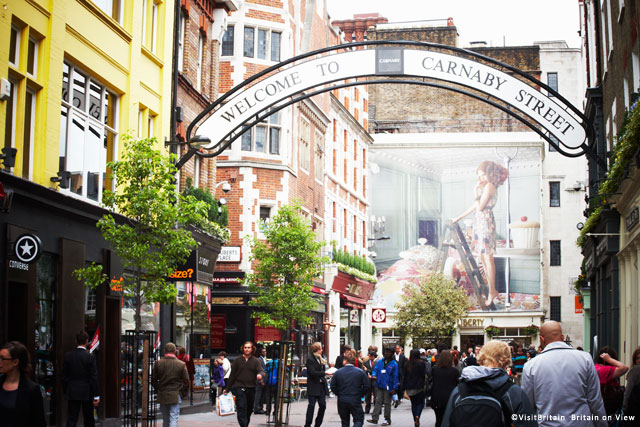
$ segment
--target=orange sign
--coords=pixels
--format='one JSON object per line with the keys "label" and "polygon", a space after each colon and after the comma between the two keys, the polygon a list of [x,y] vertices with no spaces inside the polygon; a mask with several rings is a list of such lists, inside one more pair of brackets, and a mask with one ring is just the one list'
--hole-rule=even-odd
{"label": "orange sign", "polygon": [[174,270],[174,272],[168,277],[171,279],[191,279],[195,269],[189,268],[185,270]]}
{"label": "orange sign", "polygon": [[583,313],[583,303],[582,303],[580,295],[575,295],[575,313],[579,314],[582,313]]}
{"label": "orange sign", "polygon": [[123,288],[122,284],[123,280],[122,276],[118,279],[112,278],[110,282],[110,287],[112,291],[118,292],[122,292]]}

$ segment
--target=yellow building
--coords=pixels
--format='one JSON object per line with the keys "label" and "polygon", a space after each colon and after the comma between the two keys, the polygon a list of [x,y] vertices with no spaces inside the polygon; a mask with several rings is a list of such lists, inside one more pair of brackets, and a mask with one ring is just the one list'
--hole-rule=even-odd
{"label": "yellow building", "polygon": [[[10,168],[11,156],[4,156],[0,163],[0,344],[14,339],[24,342],[31,353],[36,379],[46,391],[45,406],[49,425],[59,424],[66,419],[61,383],[62,356],[75,347],[75,335],[82,329],[101,340],[96,354],[100,376],[100,418],[118,418],[121,413],[121,376],[120,354],[123,301],[115,285],[89,291],[72,275],[73,271],[89,262],[101,262],[112,277],[119,278],[123,270],[94,225],[104,212],[100,206],[103,190],[114,185],[107,177],[106,165],[122,149],[120,135],[130,132],[138,136],[157,136],[160,145],[169,135],[171,103],[174,12],[175,3],[164,0],[11,0],[0,5],[0,137],[4,154],[16,149],[15,165]],[[34,256],[28,259],[16,249],[24,236],[37,243]]]}

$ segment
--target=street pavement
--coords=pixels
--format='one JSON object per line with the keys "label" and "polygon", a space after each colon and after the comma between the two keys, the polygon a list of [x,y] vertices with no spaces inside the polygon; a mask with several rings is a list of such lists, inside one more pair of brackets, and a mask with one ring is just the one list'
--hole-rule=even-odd
{"label": "street pavement", "polygon": [[[238,426],[236,415],[219,417],[212,407],[212,412],[180,415],[179,422],[179,426],[184,427],[213,426],[227,427]],[[391,416],[392,426],[403,427],[413,427],[413,418],[411,412],[411,405],[409,400],[403,400],[398,408],[392,408]],[[290,410],[289,427],[304,427],[307,404],[306,398],[291,404]],[[327,407],[322,427],[341,427],[340,417],[337,412],[337,399],[334,397],[327,399]],[[421,418],[421,427],[431,427],[435,425],[435,414],[431,408],[424,408]],[[251,418],[250,427],[272,427],[274,424],[267,424],[267,419],[266,415],[259,415],[253,414]],[[374,425],[365,421],[371,416],[367,414],[365,417],[364,427],[373,427]],[[384,420],[382,414],[378,422],[378,427]],[[316,406],[314,416],[317,412],[317,404]],[[157,425],[162,425],[161,420]],[[354,425],[351,420],[350,425]]]}

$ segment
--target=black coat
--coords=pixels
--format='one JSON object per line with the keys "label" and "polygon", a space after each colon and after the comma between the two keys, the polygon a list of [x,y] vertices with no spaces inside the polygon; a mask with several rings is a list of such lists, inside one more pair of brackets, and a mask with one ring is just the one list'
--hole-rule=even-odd
{"label": "black coat", "polygon": [[347,365],[335,372],[331,381],[331,388],[334,394],[338,397],[338,401],[342,403],[360,404],[362,398],[369,390],[371,385],[368,377],[363,370],[352,365]]}
{"label": "black coat", "polygon": [[62,381],[63,387],[68,400],[85,401],[92,401],[94,397],[99,396],[98,377],[95,357],[85,349],[77,348],[64,354],[64,359]]}
{"label": "black coat", "polygon": [[307,375],[307,396],[321,396],[322,394],[327,395],[329,394],[328,386],[325,374],[325,368],[316,358],[313,354],[309,355],[306,363]]}
{"label": "black coat", "polygon": [[[403,382],[401,386],[402,390],[414,390],[412,389],[424,390],[428,374],[430,376],[430,368],[428,372],[426,362],[421,360],[417,363],[413,364],[410,362],[406,363],[403,373]],[[411,372],[409,372],[409,367],[411,364]]]}
{"label": "black coat", "polygon": [[405,355],[401,353],[396,361],[395,353],[393,357],[396,362],[397,362],[398,366],[398,373],[401,390],[404,390],[404,387],[402,386],[403,380],[404,371],[405,371],[408,360]]}
{"label": "black coat", "polygon": [[[15,426],[24,427],[42,427],[47,425],[45,418],[42,393],[38,384],[21,375],[17,391],[15,421]],[[2,387],[6,378],[3,374],[0,378],[0,387]]]}
{"label": "black coat", "polygon": [[433,380],[431,394],[431,400],[433,408],[445,408],[451,393],[457,385],[460,373],[457,368],[451,367],[442,368],[435,365],[432,370],[432,378]]}

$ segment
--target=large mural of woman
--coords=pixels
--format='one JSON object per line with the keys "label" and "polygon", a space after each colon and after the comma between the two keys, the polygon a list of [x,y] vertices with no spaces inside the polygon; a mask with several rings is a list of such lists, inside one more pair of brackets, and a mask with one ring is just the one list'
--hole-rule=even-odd
{"label": "large mural of woman", "polygon": [[472,205],[460,215],[452,219],[453,224],[473,213],[473,236],[471,244],[471,251],[479,257],[484,269],[490,291],[484,304],[489,307],[499,295],[496,286],[496,269],[494,257],[496,250],[496,224],[493,210],[497,201],[497,188],[504,183],[508,176],[508,170],[496,162],[485,160],[479,164],[476,171],[478,180],[474,191],[475,199]]}

